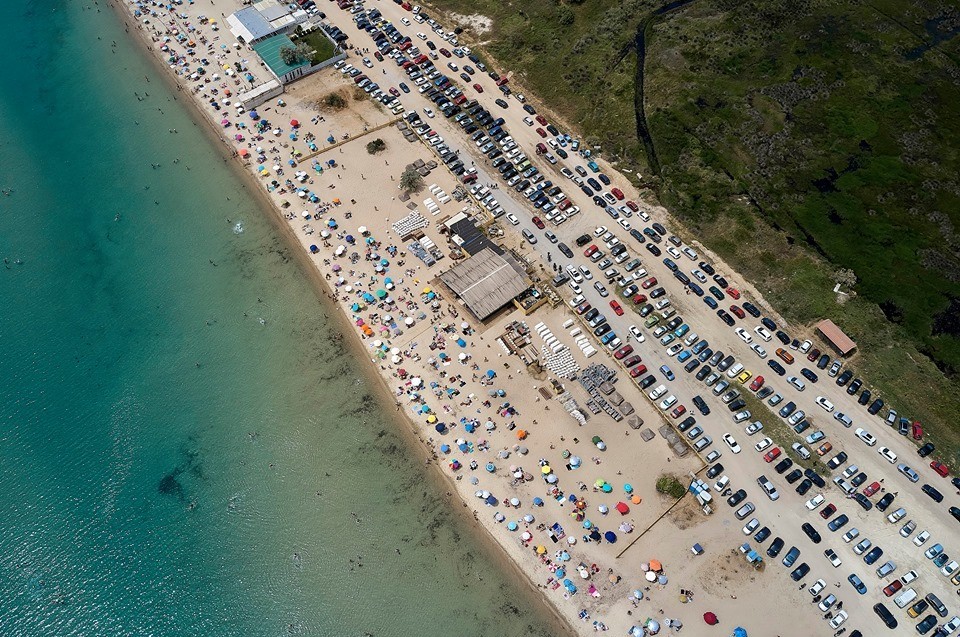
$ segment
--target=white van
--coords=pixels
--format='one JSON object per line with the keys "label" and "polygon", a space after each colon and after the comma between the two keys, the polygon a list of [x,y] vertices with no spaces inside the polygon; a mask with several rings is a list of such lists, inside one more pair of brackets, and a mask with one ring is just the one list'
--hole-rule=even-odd
{"label": "white van", "polygon": [[910,588],[894,598],[894,602],[900,609],[904,608],[911,603],[917,598],[917,592],[912,588]]}

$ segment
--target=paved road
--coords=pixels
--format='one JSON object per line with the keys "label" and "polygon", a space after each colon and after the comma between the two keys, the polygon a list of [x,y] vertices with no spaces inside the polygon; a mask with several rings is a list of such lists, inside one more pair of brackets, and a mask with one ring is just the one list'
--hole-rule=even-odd
{"label": "paved road", "polygon": [[[502,223],[509,233],[529,229],[539,237],[538,244],[524,248],[563,264],[587,265],[595,277],[581,286],[587,300],[602,311],[624,343],[631,343],[660,382],[666,382],[658,368],[667,363],[677,377],[666,385],[715,441],[708,450],[718,449],[734,490],[743,487],[757,507],[757,517],[787,544],[771,570],[783,569],[779,561],[792,544],[800,548],[812,571],[805,581],[823,577],[851,614],[850,625],[879,630],[883,628],[869,607],[883,600],[903,625],[911,620],[880,592],[895,576],[879,581],[872,571],[889,558],[897,563],[896,577],[914,568],[921,576],[914,586],[919,593],[935,592],[956,613],[954,586],[923,555],[924,549],[939,541],[960,559],[960,528],[947,512],[947,507],[960,504],[954,489],[917,456],[915,445],[887,427],[879,417],[872,416],[828,376],[795,350],[796,363],[786,366],[788,375],[798,375],[802,365],[814,370],[821,379],[800,392],[776,375],[700,298],[688,293],[663,263],[667,241],[659,243],[664,256],[656,258],[559,172],[562,167],[585,166],[586,161],[574,153],[554,166],[534,153],[535,144],[544,140],[522,119],[529,116],[512,97],[506,110],[493,103],[502,95],[489,75],[478,72],[471,78],[485,89],[480,94],[445,66],[452,61],[462,68],[469,60],[440,57],[434,64],[471,97],[479,100],[495,116],[505,117],[505,127],[543,174],[561,187],[582,212],[558,227],[548,227],[574,251],[574,259],[565,259],[530,219],[539,212],[507,186],[494,193],[505,210],[521,219],[519,227]],[[805,411],[812,425],[805,434],[821,428],[834,447],[824,460],[844,450],[868,477],[866,485],[883,477],[886,490],[900,493],[888,514],[900,506],[907,508],[906,519],[891,525],[877,509],[866,512],[845,497],[827,476],[827,487],[799,496],[752,447],[763,434],[748,437],[716,395],[682,368],[649,333],[642,344],[628,337],[630,324],[644,324],[631,303],[615,294],[615,284],[606,285],[612,295],[603,299],[591,284],[603,279],[601,271],[575,247],[575,238],[587,232],[602,250],[609,252],[592,231],[599,225],[608,226],[667,291],[673,307],[713,350],[731,354],[756,375],[763,375],[776,391]],[[427,121],[468,164],[467,155],[473,156],[482,183],[498,183],[488,161],[456,124],[439,115]],[[435,106],[422,96],[400,67],[389,58],[364,71],[384,88],[405,82],[413,91],[400,97],[408,110]],[[839,536],[854,526],[885,550],[880,562],[868,567],[851,549]],[[828,532],[825,522],[802,503],[820,492],[852,521],[837,533]],[[438,47],[454,48],[431,33],[425,24],[402,25],[400,19],[413,16],[393,3],[380,2],[375,5],[402,32],[427,51],[415,33],[426,32]],[[348,34],[354,46],[375,49],[371,36],[357,29],[349,13],[330,8],[330,19]],[[921,480],[913,485],[876,451],[882,446],[887,446],[920,474]],[[847,430],[814,403],[816,397],[823,394],[841,411],[854,418],[854,426]],[[920,549],[897,533],[903,523],[911,519],[918,524],[914,535],[927,528],[933,537]],[[781,493],[780,501],[770,502],[755,483],[760,473],[771,478]],[[815,547],[799,528],[803,521],[810,521],[823,535],[823,542]],[[605,170],[615,186],[637,201],[635,189],[613,170]],[[947,498],[939,505],[921,493],[919,487],[926,482],[937,487]],[[870,589],[866,596],[859,596],[845,580],[850,573],[857,573]],[[869,447],[854,436],[856,427],[866,427],[878,440],[877,447]],[[744,450],[735,457],[720,439],[723,433],[731,432]],[[701,418],[690,400],[700,394],[711,406],[711,415]],[[834,570],[822,552],[833,547],[844,563]],[[761,323],[748,315],[735,325],[751,331]],[[674,260],[687,274],[698,265],[684,256]],[[616,316],[608,303],[616,297],[627,312],[621,317]],[[754,339],[772,356],[780,342],[763,343],[754,333]],[[779,417],[771,411],[751,417],[770,424]],[[651,211],[652,220],[670,227],[675,222]],[[742,288],[736,273],[723,272],[732,286]],[[733,517],[725,502],[717,503],[718,515]],[[640,230],[647,225],[635,215],[627,221]],[[766,305],[761,299],[749,299],[762,310]],[[727,309],[733,300],[728,298],[719,305]],[[359,57],[348,60],[359,68]],[[784,586],[794,585],[783,575]],[[627,375],[620,383],[632,383]]]}

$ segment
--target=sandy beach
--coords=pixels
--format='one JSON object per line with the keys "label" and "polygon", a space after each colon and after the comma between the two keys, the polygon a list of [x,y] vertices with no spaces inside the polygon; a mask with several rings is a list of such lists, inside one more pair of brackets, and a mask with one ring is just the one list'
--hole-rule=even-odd
{"label": "sandy beach", "polygon": [[[383,394],[425,450],[425,462],[443,475],[451,501],[461,504],[575,634],[609,631],[619,634],[650,632],[729,635],[739,624],[758,635],[805,635],[807,593],[769,585],[769,576],[749,566],[737,549],[745,538],[729,519],[706,515],[690,494],[678,501],[656,491],[657,478],[669,473],[685,485],[706,466],[694,452],[678,458],[658,430],[667,422],[632,383],[606,348],[587,359],[572,333],[585,326],[567,302],[547,303],[526,316],[520,309],[505,310],[481,324],[438,282],[438,275],[456,264],[439,222],[462,211],[479,212],[475,200],[449,198],[434,215],[424,202],[457,191],[458,180],[441,164],[424,177],[424,189],[405,198],[398,182],[407,164],[437,160],[431,148],[418,137],[408,141],[395,124],[398,117],[357,92],[352,82],[330,67],[294,84],[251,113],[238,113],[228,98],[248,86],[231,68],[245,60],[254,74],[267,75],[253,51],[235,44],[222,18],[243,5],[239,1],[217,0],[206,6],[182,5],[171,11],[141,4],[146,16],[132,17],[138,3],[115,3],[175,80],[181,95],[190,95],[209,126],[287,233],[322,294],[340,310],[352,347],[367,360],[383,386]],[[599,365],[618,373],[616,385],[645,424],[637,428],[583,408],[590,397],[581,383],[537,366],[528,368],[507,341],[514,339],[547,360],[546,330],[566,346],[566,364],[580,372]],[[549,266],[513,231],[498,241],[530,260],[530,271],[548,280]],[[414,224],[438,250],[425,261],[393,227],[403,221]],[[327,95],[342,94],[347,106],[333,109],[322,102]],[[199,57],[211,58],[206,75],[191,79]],[[571,399],[589,416],[584,425],[567,410]],[[384,150],[371,155],[366,145],[379,138]],[[180,35],[194,42],[199,53],[190,56]],[[716,613],[720,626],[706,626],[704,613]],[[640,435],[647,428],[655,435],[648,441]]]}

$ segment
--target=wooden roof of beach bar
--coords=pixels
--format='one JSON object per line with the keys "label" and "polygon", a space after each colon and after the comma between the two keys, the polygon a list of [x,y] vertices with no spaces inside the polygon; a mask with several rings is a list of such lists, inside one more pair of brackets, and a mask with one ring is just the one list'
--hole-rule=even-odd
{"label": "wooden roof of beach bar", "polygon": [[530,286],[531,282],[520,264],[498,254],[488,247],[439,275],[441,281],[451,289],[466,306],[469,311],[482,321],[497,311]]}
{"label": "wooden roof of beach bar", "polygon": [[831,346],[843,356],[847,356],[851,352],[856,349],[856,343],[843,332],[838,326],[828,319],[823,319],[816,326],[816,330],[828,341]]}

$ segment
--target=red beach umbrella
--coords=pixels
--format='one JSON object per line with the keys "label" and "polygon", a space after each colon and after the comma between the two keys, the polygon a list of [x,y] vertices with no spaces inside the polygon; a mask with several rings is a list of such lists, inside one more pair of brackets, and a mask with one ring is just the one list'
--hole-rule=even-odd
{"label": "red beach umbrella", "polygon": [[712,612],[708,612],[704,613],[703,617],[705,622],[709,625],[714,625],[718,624],[718,619],[716,615]]}
{"label": "red beach umbrella", "polygon": [[298,119],[293,119],[290,121],[290,125],[295,128],[300,126]]}

